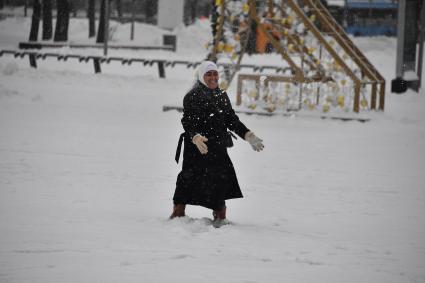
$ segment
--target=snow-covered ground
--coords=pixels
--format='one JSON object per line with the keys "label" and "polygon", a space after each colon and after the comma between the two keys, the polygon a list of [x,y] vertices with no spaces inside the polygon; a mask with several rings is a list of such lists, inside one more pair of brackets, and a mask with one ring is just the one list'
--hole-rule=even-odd
{"label": "snow-covered ground", "polygon": [[[94,75],[92,65],[52,60],[40,61],[38,70],[29,68],[28,61],[5,56],[0,58],[0,282],[240,282],[380,282],[384,283],[425,282],[425,93],[390,94],[388,86],[395,73],[395,38],[357,38],[353,39],[388,80],[385,113],[372,113],[367,123],[324,120],[301,115],[268,117],[240,115],[241,120],[265,141],[266,149],[260,153],[255,152],[240,139],[230,151],[245,198],[228,202],[228,216],[232,224],[216,230],[203,217],[211,217],[210,210],[188,206],[186,218],[169,221],[176,177],[181,167],[174,162],[175,147],[181,129],[179,112],[162,112],[163,104],[179,104],[192,83],[194,70],[181,67],[166,70],[167,79],[159,79],[156,67],[104,65],[102,74]],[[195,26],[175,29],[179,38],[178,53],[151,51],[122,53],[129,56],[202,60],[205,56],[204,45],[209,37],[209,22],[198,22]],[[29,19],[16,18],[0,21],[0,49],[16,48],[17,43],[28,38]],[[160,44],[162,31],[152,26],[137,25],[136,44]],[[85,41],[86,21],[71,22],[70,41]],[[115,42],[126,42],[125,33],[130,28],[116,25]],[[235,101],[235,86],[231,85],[230,96]],[[96,52],[91,50],[65,52]]]}

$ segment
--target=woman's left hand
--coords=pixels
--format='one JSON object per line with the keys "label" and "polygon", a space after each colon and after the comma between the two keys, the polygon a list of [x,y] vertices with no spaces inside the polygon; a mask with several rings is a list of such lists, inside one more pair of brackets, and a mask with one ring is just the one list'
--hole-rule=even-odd
{"label": "woman's left hand", "polygon": [[248,143],[249,142],[253,149],[254,150],[258,152],[263,150],[264,149],[263,140],[262,140],[256,136],[253,132],[250,131],[245,134],[245,139]]}

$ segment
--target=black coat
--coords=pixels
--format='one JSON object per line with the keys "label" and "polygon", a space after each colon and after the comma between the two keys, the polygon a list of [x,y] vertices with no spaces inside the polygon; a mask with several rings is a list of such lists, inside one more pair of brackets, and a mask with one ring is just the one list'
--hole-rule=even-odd
{"label": "black coat", "polygon": [[[233,131],[242,138],[249,130],[239,119],[232,107],[226,92],[219,89],[213,90],[198,82],[186,95],[183,102],[184,110],[182,124],[185,131],[184,138],[183,167],[177,178],[175,194],[173,199],[175,204],[185,204],[200,205],[212,209],[219,209],[223,206],[226,199],[239,198],[243,197],[238,182],[233,165],[227,152],[230,137],[228,130]],[[209,152],[203,156],[192,142],[192,138],[198,133],[209,139],[206,143]]]}

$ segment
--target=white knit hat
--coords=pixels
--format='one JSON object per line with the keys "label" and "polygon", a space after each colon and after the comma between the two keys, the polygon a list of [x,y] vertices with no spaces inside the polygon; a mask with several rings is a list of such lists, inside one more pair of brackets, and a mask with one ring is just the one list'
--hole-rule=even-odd
{"label": "white knit hat", "polygon": [[198,68],[198,72],[197,70],[198,76],[198,80],[203,84],[206,86],[207,86],[203,78],[206,73],[210,71],[217,71],[218,73],[218,68],[216,64],[214,62],[210,61],[203,61]]}

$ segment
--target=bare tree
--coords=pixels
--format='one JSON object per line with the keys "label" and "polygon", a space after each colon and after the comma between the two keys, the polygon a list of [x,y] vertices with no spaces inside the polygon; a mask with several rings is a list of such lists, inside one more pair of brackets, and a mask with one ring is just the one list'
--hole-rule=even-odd
{"label": "bare tree", "polygon": [[184,21],[186,25],[190,25],[190,24],[194,23],[197,17],[197,1],[195,0],[185,0],[184,3]]}
{"label": "bare tree", "polygon": [[52,37],[52,1],[50,0],[43,0],[43,9],[42,7],[43,15],[43,32],[42,39],[45,40],[50,40]]}
{"label": "bare tree", "polygon": [[132,5],[131,12],[132,10],[131,17],[131,30],[130,39],[133,40],[134,40],[135,21],[135,8],[136,8],[135,4],[136,0],[132,0]]}
{"label": "bare tree", "polygon": [[154,23],[155,21],[155,16],[157,13],[158,0],[145,0],[145,2],[144,9],[146,17],[146,21],[149,23]]}
{"label": "bare tree", "polygon": [[120,0],[116,0],[116,7],[119,21],[122,22],[122,1]]}
{"label": "bare tree", "polygon": [[67,41],[68,39],[69,16],[70,10],[70,6],[68,0],[57,0],[57,18],[55,31],[54,40],[55,42],[60,41]]}
{"label": "bare tree", "polygon": [[39,25],[41,17],[41,5],[40,0],[33,0],[33,13],[32,17],[31,28],[30,32],[29,41],[37,41],[38,39]]}
{"label": "bare tree", "polygon": [[97,38],[96,42],[99,43],[105,42],[104,41],[105,33],[105,29],[106,7],[106,1],[111,1],[109,0],[101,0],[100,15],[99,23],[98,28]]}
{"label": "bare tree", "polygon": [[24,7],[24,16],[27,17],[27,12],[28,4],[28,0],[25,0]]}
{"label": "bare tree", "polygon": [[78,8],[76,5],[75,1],[71,1],[70,3],[69,1],[69,7],[70,13],[71,11],[74,18],[78,17],[77,16]]}
{"label": "bare tree", "polygon": [[88,9],[89,27],[89,38],[93,37],[96,35],[95,26],[95,0],[89,0],[88,3]]}

